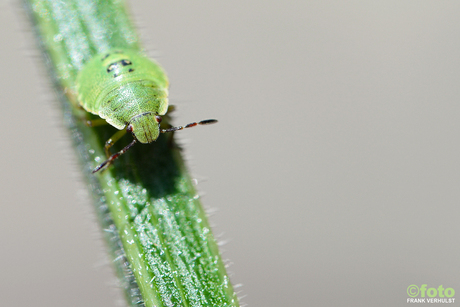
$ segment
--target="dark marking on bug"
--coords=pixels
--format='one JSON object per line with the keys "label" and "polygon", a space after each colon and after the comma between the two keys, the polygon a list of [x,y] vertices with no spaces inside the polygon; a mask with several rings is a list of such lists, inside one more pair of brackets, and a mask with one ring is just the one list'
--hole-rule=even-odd
{"label": "dark marking on bug", "polygon": [[114,63],[109,64],[107,68],[107,72],[109,73],[118,67],[118,63],[116,62]]}
{"label": "dark marking on bug", "polygon": [[146,126],[142,124],[142,126],[144,133],[144,138],[148,140],[149,139],[150,139],[147,133],[148,131],[148,129],[145,129],[148,127],[144,127]]}
{"label": "dark marking on bug", "polygon": [[131,68],[130,67],[129,72],[133,72],[135,70]]}
{"label": "dark marking on bug", "polygon": [[140,117],[153,113],[151,112],[146,112],[139,114],[131,118],[131,122],[132,121],[137,118]]}
{"label": "dark marking on bug", "polygon": [[123,59],[116,62],[114,62],[108,65],[107,70],[108,74],[109,73],[115,69],[117,69],[121,63],[122,66],[125,66],[132,65],[132,62],[130,60],[126,59]]}
{"label": "dark marking on bug", "polygon": [[113,76],[115,78],[119,76],[120,75],[115,73]]}

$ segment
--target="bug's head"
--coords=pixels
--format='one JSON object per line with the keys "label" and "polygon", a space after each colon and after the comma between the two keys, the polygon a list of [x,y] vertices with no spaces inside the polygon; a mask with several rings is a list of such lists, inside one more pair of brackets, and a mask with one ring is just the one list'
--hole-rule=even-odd
{"label": "bug's head", "polygon": [[159,125],[161,121],[161,117],[153,113],[143,113],[145,114],[138,115],[132,118],[127,128],[127,131],[132,133],[133,135],[139,142],[144,144],[153,142],[158,138],[160,131]]}

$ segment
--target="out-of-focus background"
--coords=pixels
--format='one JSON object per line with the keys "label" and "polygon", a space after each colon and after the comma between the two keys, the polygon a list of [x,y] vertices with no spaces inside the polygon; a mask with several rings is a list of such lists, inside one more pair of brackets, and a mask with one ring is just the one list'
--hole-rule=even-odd
{"label": "out-of-focus background", "polygon": [[[210,217],[216,235],[229,242],[223,247],[223,258],[230,259],[233,284],[241,284],[242,302],[252,306],[406,306],[408,285],[453,288],[460,296],[460,154],[460,1],[260,1],[131,1],[130,6],[148,52],[164,66],[171,80],[171,102],[176,105],[175,124],[216,117],[220,124],[176,133],[182,139],[192,172],[199,180],[204,206],[218,210]],[[76,159],[61,120],[60,112],[21,6],[12,1],[0,2],[0,99],[1,103],[0,242],[0,305],[7,306],[113,306],[119,295],[87,195],[78,174]]]}

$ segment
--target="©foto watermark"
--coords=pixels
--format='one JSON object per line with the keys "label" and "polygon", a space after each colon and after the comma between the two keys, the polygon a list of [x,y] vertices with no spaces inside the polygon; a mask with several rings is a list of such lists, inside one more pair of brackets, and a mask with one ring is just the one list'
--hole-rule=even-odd
{"label": "\u00a9foto watermark", "polygon": [[410,285],[407,289],[407,293],[409,297],[407,299],[407,303],[454,303],[455,301],[454,294],[455,296],[455,290],[450,287],[445,288],[441,285],[437,287],[432,287],[428,288],[427,284],[422,284],[420,287],[416,285]]}

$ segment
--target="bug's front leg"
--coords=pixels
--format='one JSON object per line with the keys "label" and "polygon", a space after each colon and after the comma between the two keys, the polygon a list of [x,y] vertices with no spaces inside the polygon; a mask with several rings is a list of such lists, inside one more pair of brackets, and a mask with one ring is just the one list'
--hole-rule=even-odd
{"label": "bug's front leg", "polygon": [[94,127],[103,125],[107,125],[108,124],[105,120],[101,118],[90,120],[89,121],[86,117],[82,119],[88,127]]}
{"label": "bug's front leg", "polygon": [[130,149],[137,141],[135,138],[133,141],[121,150],[118,152],[109,157],[108,159],[101,164],[96,167],[92,172],[93,174],[103,169],[104,169],[113,163],[113,161]]}
{"label": "bug's front leg", "polygon": [[126,129],[122,129],[114,134],[112,137],[107,140],[104,147],[107,158],[111,157],[109,149],[122,137],[126,134],[127,130]]}

